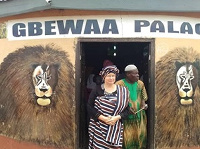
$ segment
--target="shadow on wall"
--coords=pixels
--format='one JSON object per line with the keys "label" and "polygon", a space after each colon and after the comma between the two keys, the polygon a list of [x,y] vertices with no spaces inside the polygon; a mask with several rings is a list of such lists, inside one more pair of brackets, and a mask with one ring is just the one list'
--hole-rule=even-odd
{"label": "shadow on wall", "polygon": [[74,122],[75,112],[73,108],[75,104],[74,98],[74,74],[73,67],[68,58],[67,54],[54,46],[48,45],[44,47],[39,45],[37,46],[29,47],[29,46],[21,48],[7,56],[1,64],[0,69],[0,134],[7,137],[22,141],[35,143],[39,145],[61,147],[74,147],[74,132],[75,126]]}
{"label": "shadow on wall", "polygon": [[156,129],[155,140],[156,144],[156,148],[179,148],[198,147],[200,144],[199,134],[200,134],[200,81],[200,66],[199,68],[200,60],[200,54],[191,48],[190,49],[182,48],[177,48],[169,52],[156,63],[156,123],[155,127]]}

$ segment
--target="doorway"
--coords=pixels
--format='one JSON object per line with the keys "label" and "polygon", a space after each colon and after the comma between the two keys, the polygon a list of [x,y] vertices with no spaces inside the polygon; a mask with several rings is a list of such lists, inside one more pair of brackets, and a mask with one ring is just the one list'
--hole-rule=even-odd
{"label": "doorway", "polygon": [[[77,54],[78,56],[80,53],[80,60],[81,61],[77,60],[78,65],[75,65],[79,68],[79,74],[77,74],[81,81],[81,85],[78,86],[79,90],[77,97],[78,104],[79,110],[77,113],[78,117],[78,134],[77,138],[79,143],[78,148],[84,149],[88,148],[88,135],[87,131],[89,119],[87,115],[87,110],[86,106],[89,93],[87,89],[88,85],[88,80],[91,74],[98,75],[99,71],[102,69],[104,60],[109,60],[113,62],[117,66],[120,71],[120,75],[116,78],[118,80],[124,77],[124,69],[126,65],[130,64],[134,64],[138,67],[140,78],[144,82],[148,95],[148,100],[147,102],[148,106],[148,110],[146,111],[148,120],[147,127],[148,146],[146,147],[149,149],[153,149],[154,147],[154,96],[155,96],[154,89],[154,72],[155,65],[154,63],[155,59],[154,58],[155,53],[154,52],[154,39],[79,39],[79,46]],[[76,57],[79,58],[79,56]]]}

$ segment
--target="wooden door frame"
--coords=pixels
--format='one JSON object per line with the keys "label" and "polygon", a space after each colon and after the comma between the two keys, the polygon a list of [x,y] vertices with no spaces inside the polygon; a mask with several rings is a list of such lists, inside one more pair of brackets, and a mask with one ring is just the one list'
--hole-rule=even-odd
{"label": "wooden door frame", "polygon": [[81,44],[85,42],[148,42],[149,44],[149,50],[150,58],[148,63],[149,65],[148,70],[149,82],[149,86],[148,88],[150,95],[148,95],[151,100],[151,102],[149,102],[149,111],[150,113],[148,119],[148,127],[149,125],[148,134],[148,147],[149,149],[153,149],[155,148],[155,144],[154,140],[155,134],[154,130],[155,126],[155,39],[151,38],[79,38],[77,41],[76,51],[75,70],[75,90],[76,110],[76,124],[77,126],[75,134],[76,134],[75,144],[76,144],[75,148],[78,149],[79,149],[79,138],[80,126],[79,122],[80,116],[80,96],[81,90],[80,86],[81,82],[81,74],[82,70],[81,65],[81,54],[82,50],[81,48]]}

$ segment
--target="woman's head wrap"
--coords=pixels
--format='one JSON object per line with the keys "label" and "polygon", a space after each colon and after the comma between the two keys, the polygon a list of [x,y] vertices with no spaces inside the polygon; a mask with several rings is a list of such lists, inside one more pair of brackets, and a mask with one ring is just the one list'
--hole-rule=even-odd
{"label": "woman's head wrap", "polygon": [[103,68],[102,67],[102,71],[100,71],[99,75],[101,76],[103,80],[104,80],[107,74],[111,73],[118,74],[119,73],[119,69],[114,65],[110,65],[112,66],[107,66]]}

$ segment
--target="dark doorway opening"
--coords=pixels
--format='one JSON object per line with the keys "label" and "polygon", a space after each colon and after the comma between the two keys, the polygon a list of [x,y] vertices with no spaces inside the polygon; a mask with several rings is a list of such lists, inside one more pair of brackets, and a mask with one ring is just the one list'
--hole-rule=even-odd
{"label": "dark doorway opening", "polygon": [[119,41],[115,42],[111,41],[102,41],[104,42],[94,41],[93,42],[89,41],[84,41],[80,42],[80,51],[81,59],[80,63],[81,71],[80,78],[81,76],[80,96],[79,104],[80,108],[79,113],[79,123],[78,127],[79,133],[78,140],[79,138],[79,148],[84,149],[88,148],[88,135],[87,131],[88,125],[88,120],[86,106],[89,93],[88,94],[87,88],[87,84],[88,78],[91,73],[98,75],[99,71],[102,69],[104,60],[109,59],[119,68],[121,75],[119,75],[117,79],[123,78],[124,69],[126,65],[131,64],[135,64],[138,68],[141,80],[143,81],[147,90],[148,96],[148,101],[147,103],[149,107],[147,111],[146,110],[148,121],[147,125],[148,137],[148,144],[147,148],[153,148],[152,145],[154,138],[153,139],[154,133],[153,131],[154,127],[154,89],[153,91],[154,85],[152,80],[150,83],[150,79],[154,77],[154,64],[152,63],[150,58],[152,54],[154,58],[154,52],[152,50],[152,45],[153,41],[133,42],[124,42]]}

